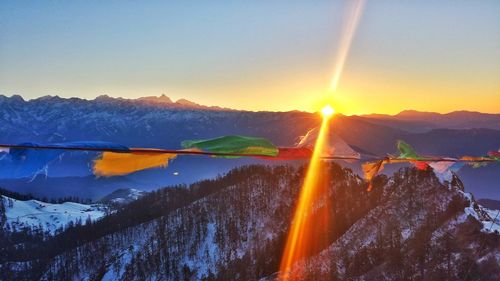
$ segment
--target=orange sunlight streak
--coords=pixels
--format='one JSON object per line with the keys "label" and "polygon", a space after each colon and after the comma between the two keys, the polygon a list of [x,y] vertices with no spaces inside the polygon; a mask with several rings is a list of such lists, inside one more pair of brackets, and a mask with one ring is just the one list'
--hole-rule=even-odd
{"label": "orange sunlight streak", "polygon": [[314,148],[313,154],[309,164],[306,176],[300,192],[298,201],[288,235],[283,255],[280,266],[280,275],[279,280],[299,280],[301,275],[300,271],[293,273],[289,271],[295,262],[318,251],[320,247],[325,245],[326,234],[328,222],[328,200],[321,201],[321,197],[327,195],[327,172],[324,166],[324,162],[320,158],[327,142],[329,123],[330,118],[333,113],[330,106],[324,108],[330,108],[324,111],[322,123],[320,129]]}
{"label": "orange sunlight streak", "polygon": [[[324,161],[320,159],[327,143],[330,118],[335,112],[330,105],[326,105],[321,111],[323,119],[319,133],[315,143],[314,149],[300,193],[286,242],[280,266],[279,280],[304,280],[304,270],[302,266],[292,267],[295,263],[303,258],[317,253],[328,243],[330,201],[328,197],[328,171]],[[329,93],[335,93],[339,83],[354,35],[360,20],[366,0],[356,0],[351,2],[353,6],[348,6],[349,12],[344,23],[336,58],[334,70],[330,86]]]}
{"label": "orange sunlight streak", "polygon": [[355,0],[352,7],[349,7],[349,14],[345,23],[342,31],[338,50],[335,62],[335,66],[332,80],[330,86],[330,91],[333,92],[337,91],[338,86],[350,48],[352,40],[360,20],[365,3],[365,0]]}

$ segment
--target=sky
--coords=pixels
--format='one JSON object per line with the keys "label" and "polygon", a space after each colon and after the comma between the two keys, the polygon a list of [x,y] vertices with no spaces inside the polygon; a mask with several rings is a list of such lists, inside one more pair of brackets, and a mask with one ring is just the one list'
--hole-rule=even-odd
{"label": "sky", "polygon": [[351,43],[337,90],[332,93],[330,86],[350,9],[349,1],[175,1],[47,1],[1,0],[0,5],[0,94],[8,95],[19,94],[28,99],[49,95],[92,99],[100,95],[131,98],[164,94],[175,100],[183,98],[206,105],[216,105],[238,109],[283,111],[292,110],[316,111],[328,99],[336,110],[345,114],[384,113],[393,114],[406,109],[441,112],[464,110],[500,113],[500,0],[445,0],[439,1],[367,0]]}

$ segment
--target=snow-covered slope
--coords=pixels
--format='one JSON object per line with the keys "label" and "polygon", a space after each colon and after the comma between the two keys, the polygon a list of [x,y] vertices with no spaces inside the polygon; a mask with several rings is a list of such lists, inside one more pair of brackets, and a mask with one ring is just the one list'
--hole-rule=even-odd
{"label": "snow-covered slope", "polygon": [[11,231],[16,231],[27,228],[42,230],[51,234],[55,234],[57,230],[64,227],[70,223],[80,223],[85,224],[88,219],[94,221],[104,216],[106,209],[103,205],[89,205],[71,202],[66,202],[59,204],[53,204],[35,200],[31,200],[23,201],[10,198],[2,195],[2,198],[5,209],[5,222],[4,229]]}
{"label": "snow-covered slope", "polygon": [[481,231],[488,233],[500,233],[500,210],[492,210],[480,205],[475,202],[471,193],[463,193],[464,195],[470,203],[470,205],[464,209],[465,216],[471,216],[481,223],[483,227],[482,227]]}

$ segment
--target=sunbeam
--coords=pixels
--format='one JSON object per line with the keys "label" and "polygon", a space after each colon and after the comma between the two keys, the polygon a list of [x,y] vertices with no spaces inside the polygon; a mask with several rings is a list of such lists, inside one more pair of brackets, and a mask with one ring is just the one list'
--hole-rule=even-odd
{"label": "sunbeam", "polygon": [[337,90],[339,83],[341,77],[354,35],[356,31],[358,25],[365,5],[365,0],[356,0],[349,4],[352,5],[348,7],[348,15],[344,23],[339,43],[339,47],[334,64],[334,70],[330,86],[330,92],[334,92]]}
{"label": "sunbeam", "polygon": [[[318,202],[327,195],[327,190],[328,174],[320,158],[328,141],[328,134],[330,119],[335,112],[333,108],[328,104],[320,110],[323,117],[323,119],[319,133],[315,143],[313,154],[311,158],[303,185],[301,189],[289,232],[280,266],[279,280],[301,280],[301,269],[291,270],[294,263],[318,250],[321,245],[323,245],[322,240],[326,239],[329,219],[328,212],[328,200],[325,201],[326,206],[317,207]],[[330,95],[336,91],[340,80],[349,51],[353,37],[358,25],[365,4],[365,0],[355,0],[348,8],[348,15],[344,24],[336,57],[335,66],[328,94]]]}

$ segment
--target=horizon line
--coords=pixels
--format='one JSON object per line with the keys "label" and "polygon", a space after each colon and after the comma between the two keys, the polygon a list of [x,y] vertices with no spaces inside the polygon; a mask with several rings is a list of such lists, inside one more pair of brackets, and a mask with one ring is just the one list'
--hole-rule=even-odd
{"label": "horizon line", "polygon": [[[178,101],[187,101],[203,108],[223,111],[226,110],[233,111],[256,112],[273,112],[278,113],[297,112],[301,112],[315,114],[321,111],[315,111],[311,111],[298,109],[280,110],[269,110],[265,109],[261,110],[255,110],[240,108],[233,108],[216,105],[208,105],[196,102],[186,98],[178,98],[174,100],[169,96],[163,93],[156,96],[154,95],[148,95],[131,98],[122,97],[122,96],[111,95],[107,93],[97,95],[93,98],[73,96],[67,96],[56,94],[52,95],[52,94],[39,95],[35,97],[29,98],[25,97],[21,94],[17,93],[8,95],[0,92],[0,97],[12,98],[17,96],[21,97],[23,101],[28,101],[37,100],[48,97],[52,98],[69,99],[77,99],[89,101],[94,101],[100,97],[118,100],[135,101],[145,98],[161,98],[163,96],[171,100],[171,104],[183,105]],[[462,112],[486,114],[490,114],[495,115],[500,114],[500,112],[487,112],[465,109],[460,109],[449,111],[428,111],[411,108],[403,109],[396,113],[382,113],[378,112],[364,113],[356,113],[348,114],[341,112],[337,112],[337,114],[348,116],[360,116],[381,115],[394,117],[408,111],[412,111],[417,113],[436,114],[445,115],[453,113]]]}

